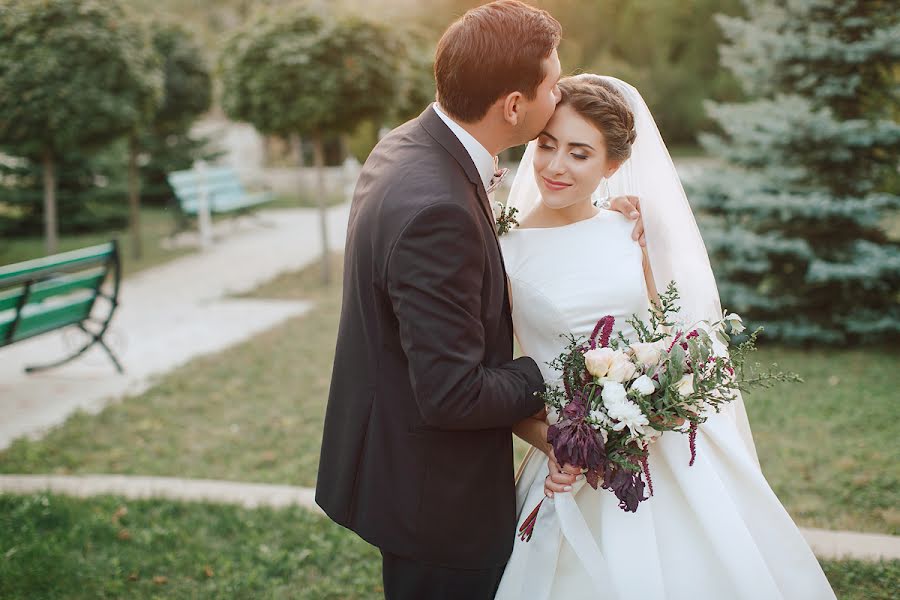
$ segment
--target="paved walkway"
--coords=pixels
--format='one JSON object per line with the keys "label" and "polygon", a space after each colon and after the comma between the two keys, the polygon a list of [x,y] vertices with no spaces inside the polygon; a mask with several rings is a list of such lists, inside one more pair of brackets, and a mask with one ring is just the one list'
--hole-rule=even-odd
{"label": "paved walkway", "polygon": [[[307,302],[232,298],[228,296],[249,292],[282,273],[300,269],[318,259],[321,246],[317,212],[312,209],[260,211],[261,219],[271,226],[240,229],[207,249],[146,270],[124,280],[120,293],[120,307],[113,320],[110,340],[127,372],[119,376],[109,360],[97,347],[70,365],[27,376],[22,367],[67,355],[72,333],[58,332],[41,336],[0,350],[0,450],[8,446],[15,438],[26,435],[37,437],[79,409],[96,412],[112,400],[141,393],[151,385],[154,379],[200,355],[216,352],[243,341],[309,309]],[[329,215],[329,240],[333,249],[343,247],[349,208],[348,204],[332,209]]]}
{"label": "paved walkway", "polygon": [[[133,499],[160,498],[182,501],[200,501],[233,504],[251,508],[265,506],[277,508],[294,505],[301,506],[322,514],[321,510],[314,502],[315,489],[301,487],[208,480],[137,476],[105,475],[73,476],[38,475],[0,475],[0,492],[24,494],[48,491],[78,497],[89,497],[99,495],[113,495]],[[866,560],[900,560],[900,536],[808,529],[800,529],[818,557],[828,559],[852,558]]]}

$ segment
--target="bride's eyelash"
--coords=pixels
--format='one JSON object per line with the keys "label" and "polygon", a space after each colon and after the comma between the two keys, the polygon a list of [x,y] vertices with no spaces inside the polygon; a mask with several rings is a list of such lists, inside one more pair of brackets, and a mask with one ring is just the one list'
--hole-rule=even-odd
{"label": "bride's eyelash", "polygon": [[587,160],[588,157],[584,155],[574,154],[575,153],[571,154],[573,157],[579,160]]}
{"label": "bride's eyelash", "polygon": [[555,149],[555,148],[546,144],[538,144],[538,148],[540,149],[547,150],[551,150]]}

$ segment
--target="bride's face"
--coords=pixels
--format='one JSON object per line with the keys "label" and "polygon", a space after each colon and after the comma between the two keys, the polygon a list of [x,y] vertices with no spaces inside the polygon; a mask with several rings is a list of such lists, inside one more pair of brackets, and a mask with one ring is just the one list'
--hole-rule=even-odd
{"label": "bride's face", "polygon": [[574,109],[566,104],[558,107],[545,128],[538,137],[533,164],[537,182],[545,205],[553,209],[565,208],[580,202],[590,202],[591,195],[604,177],[609,175],[616,169],[607,162],[605,141],[602,134],[593,123],[579,115]]}

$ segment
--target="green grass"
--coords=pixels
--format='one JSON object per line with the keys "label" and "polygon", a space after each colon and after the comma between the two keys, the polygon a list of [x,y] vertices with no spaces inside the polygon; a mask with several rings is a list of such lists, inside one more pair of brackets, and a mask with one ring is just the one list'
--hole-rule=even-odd
{"label": "green grass", "polygon": [[875,563],[851,560],[843,561],[821,561],[823,569],[839,600],[895,600],[897,596],[897,591],[900,587],[900,560],[884,561]]}
{"label": "green grass", "polygon": [[847,529],[900,534],[900,475],[896,467],[900,462],[900,423],[897,418],[896,396],[900,383],[900,352],[886,347],[863,350],[841,350],[764,348],[759,352],[760,362],[775,362],[784,369],[798,372],[805,379],[805,384],[783,385],[771,390],[757,391],[745,399],[762,467],[774,490],[796,520],[803,525],[833,529]]}
{"label": "green grass", "polygon": [[[348,531],[304,509],[248,509],[212,504],[187,504],[165,501],[133,501],[104,496],[87,500],[43,494],[0,497],[0,597],[5,599],[184,598],[345,599],[382,598],[379,552]],[[869,563],[854,561],[825,561],[822,565],[840,600],[889,600],[900,585],[900,561]]]}
{"label": "green grass", "polygon": [[[84,234],[59,236],[59,252],[67,251],[107,242],[115,238],[119,238],[122,261],[123,274],[129,275],[188,253],[191,249],[166,249],[161,246],[161,241],[171,235],[175,226],[175,220],[169,209],[146,207],[141,210],[141,225],[143,241],[143,256],[139,259],[132,258],[131,249],[131,236],[127,230],[113,230]],[[0,266],[46,256],[44,237],[30,237],[0,238]]]}
{"label": "green grass", "polygon": [[379,552],[348,531],[304,509],[247,509],[211,504],[184,504],[162,501],[130,501],[108,497],[85,500],[40,494],[31,496],[0,496],[0,597],[7,599],[169,598],[324,599],[381,598],[382,594]]}
{"label": "green grass", "polygon": [[[340,303],[339,285],[326,290],[318,286],[318,265],[301,273],[286,275],[256,291],[253,296],[285,299],[310,298],[317,304],[309,314],[289,321],[240,345],[213,356],[200,358],[161,379],[155,387],[140,396],[110,406],[98,415],[77,414],[40,441],[18,440],[0,456],[0,473],[117,473],[197,477],[314,486]],[[768,347],[758,352],[761,363],[775,362],[806,377],[806,383],[757,393],[746,399],[764,471],[777,493],[799,525],[900,534],[900,513],[897,493],[898,427],[893,399],[900,384],[899,353],[883,348],[852,350],[807,351]],[[517,443],[518,456],[524,455],[524,444]]]}

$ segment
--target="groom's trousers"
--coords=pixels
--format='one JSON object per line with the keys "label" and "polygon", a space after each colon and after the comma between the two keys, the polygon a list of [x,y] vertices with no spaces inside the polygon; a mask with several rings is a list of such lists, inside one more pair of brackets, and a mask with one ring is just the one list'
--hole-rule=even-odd
{"label": "groom's trousers", "polygon": [[401,557],[382,551],[384,592],[386,600],[493,600],[504,570],[504,566],[481,570],[448,568],[428,565],[415,560]]}

